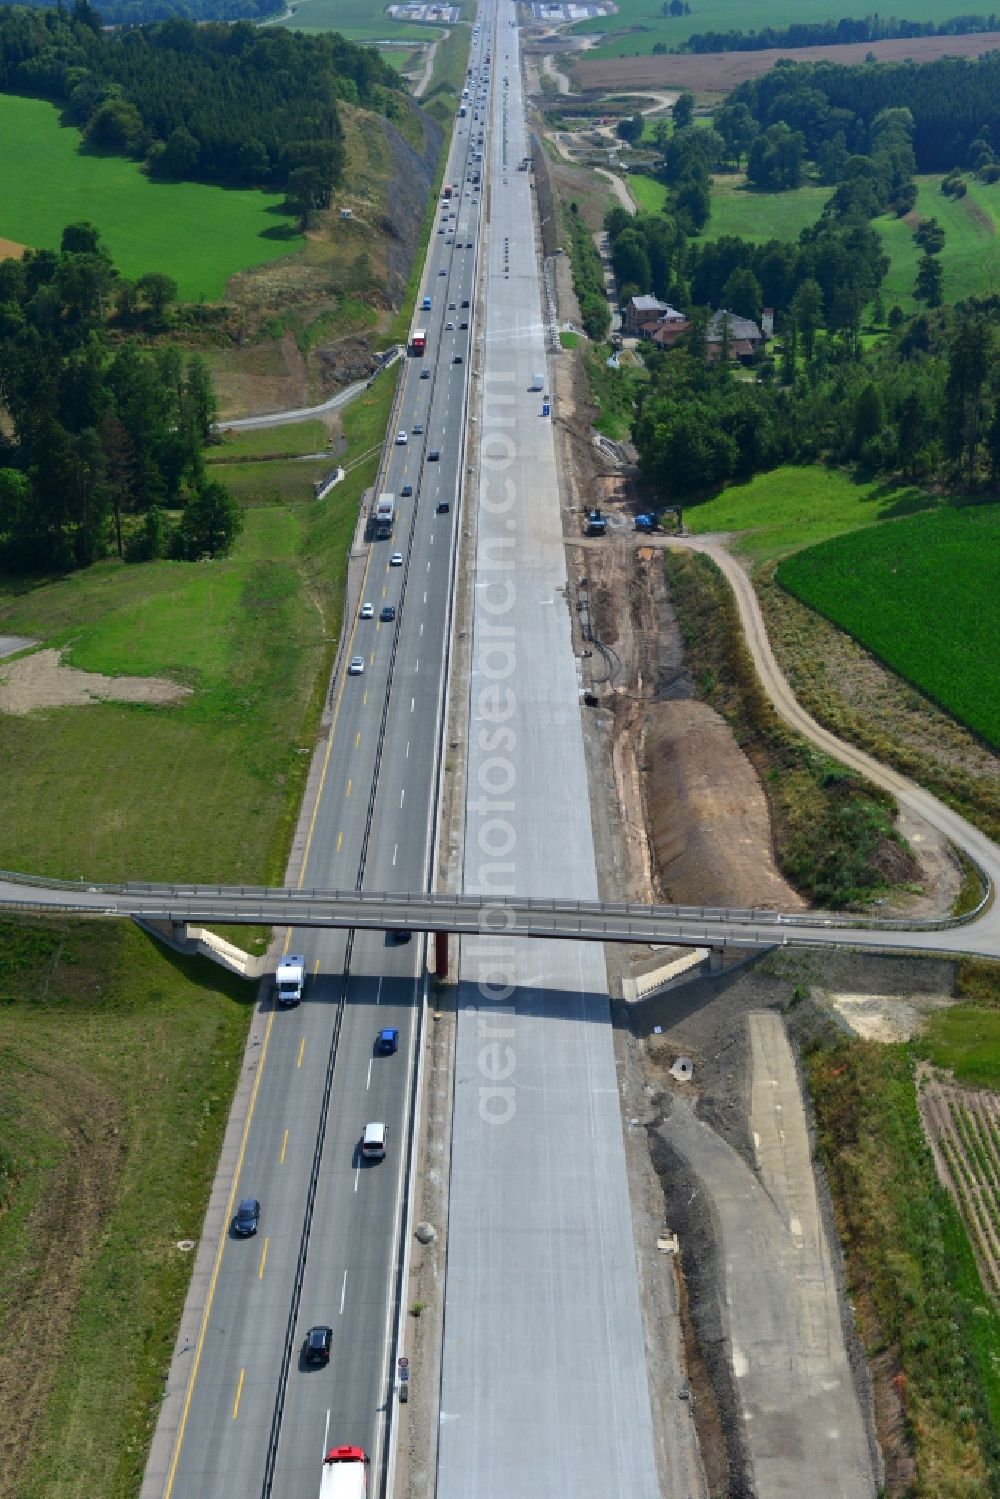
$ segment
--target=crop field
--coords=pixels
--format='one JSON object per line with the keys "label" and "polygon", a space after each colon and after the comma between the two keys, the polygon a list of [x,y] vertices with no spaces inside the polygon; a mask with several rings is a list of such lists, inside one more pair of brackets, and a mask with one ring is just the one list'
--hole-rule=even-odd
{"label": "crop field", "polygon": [[[570,29],[580,34],[609,36],[609,40],[588,55],[598,58],[649,55],[656,43],[661,42],[671,48],[677,47],[693,33],[736,30],[753,31],[767,26],[778,27],[839,18],[844,12],[841,0],[700,0],[686,17],[663,17],[661,0],[617,0],[615,14],[579,22]],[[954,5],[945,0],[909,0],[904,14],[908,19],[939,21],[955,14]]]}
{"label": "crop field", "polygon": [[[941,175],[919,177],[915,215],[922,219],[936,217],[946,232],[945,246],[941,256],[944,301],[949,303],[975,295],[986,295],[1000,290],[1000,184],[982,184],[970,176],[966,179],[968,192],[964,198],[956,199],[940,194]],[[892,263],[883,286],[883,299],[887,306],[897,303],[908,311],[914,307],[913,290],[920,251],[912,239],[914,218],[907,215],[907,220],[885,217],[875,220]]]}
{"label": "crop field", "polygon": [[684,524],[695,534],[717,531],[737,532],[735,547],[759,563],[872,524],[877,521],[926,508],[933,502],[918,488],[888,489],[879,482],[857,483],[843,472],[816,466],[784,466],[757,476],[745,484],[732,485],[710,500],[684,508]]}
{"label": "crop field", "polygon": [[[774,48],[760,51],[649,55],[654,44],[661,39],[670,47],[676,40],[655,30],[633,34],[587,52],[571,64],[571,71],[580,90],[690,89],[700,99],[727,93],[741,82],[768,72],[789,55],[789,49]],[[975,56],[1000,47],[1000,31],[962,36],[929,37],[817,46],[795,49],[791,54],[799,62],[827,61],[839,64],[861,64],[869,52],[881,62],[908,59],[923,63],[944,56]],[[708,29],[708,20],[702,21],[700,8],[698,15],[675,22],[653,17],[652,27],[688,26],[688,32]],[[579,30],[594,31],[596,22],[579,23]],[[789,22],[786,5],[780,7],[781,25]],[[759,26],[766,20],[757,8],[754,25]],[[938,19],[954,12],[941,8]],[[780,16],[775,10],[774,19],[777,25]],[[741,7],[740,15],[751,13]]]}
{"label": "crop field", "polygon": [[829,187],[806,185],[794,191],[767,193],[748,189],[740,176],[720,176],[713,177],[711,199],[711,217],[701,236],[705,240],[714,240],[726,235],[734,235],[752,241],[761,242],[774,238],[796,242],[801,231],[817,221],[832,191]]}
{"label": "crop field", "polygon": [[181,300],[219,299],[233,273],[286,256],[304,245],[293,218],[282,210],[283,195],[229,189],[194,183],[155,183],[141,173],[137,164],[120,157],[83,152],[78,130],[60,125],[56,107],[44,101],[0,94],[0,236],[33,247],[57,249],[65,225],[86,219],[97,226],[117,268],[132,280],[150,271],[164,272],[177,282]]}
{"label": "crop field", "polygon": [[801,601],[813,607],[995,747],[1000,747],[1000,609],[1000,504],[959,509],[942,509],[829,541],[781,561],[777,574],[779,582]]}
{"label": "crop field", "polygon": [[[922,1113],[947,1172],[948,1180],[977,1253],[983,1276],[994,1296],[1000,1296],[1000,1111],[1000,1098],[992,1092],[963,1089],[934,1082],[929,1084],[922,1100]],[[974,1011],[970,1012],[989,1021],[992,1012]]]}

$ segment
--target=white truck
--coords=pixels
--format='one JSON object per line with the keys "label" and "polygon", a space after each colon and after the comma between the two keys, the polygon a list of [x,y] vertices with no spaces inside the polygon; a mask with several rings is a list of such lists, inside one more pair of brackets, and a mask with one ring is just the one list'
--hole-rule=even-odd
{"label": "white truck", "polygon": [[367,1481],[369,1460],[361,1447],[342,1446],[328,1450],[324,1461],[319,1499],[366,1499],[368,1485]]}
{"label": "white truck", "polygon": [[393,529],[395,508],[394,495],[390,493],[381,493],[377,500],[375,516],[375,539],[391,539]]}
{"label": "white truck", "polygon": [[279,1006],[288,1007],[298,1005],[302,998],[305,981],[305,956],[289,954],[282,958],[278,965],[276,975],[276,993]]}

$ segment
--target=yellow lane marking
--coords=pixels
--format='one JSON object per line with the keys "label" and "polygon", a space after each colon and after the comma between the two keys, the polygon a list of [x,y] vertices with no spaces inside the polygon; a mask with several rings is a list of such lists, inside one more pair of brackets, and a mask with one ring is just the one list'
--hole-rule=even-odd
{"label": "yellow lane marking", "polygon": [[265,1237],[262,1250],[258,1274],[259,1279],[263,1278],[269,1244],[269,1238]]}
{"label": "yellow lane marking", "polygon": [[352,779],[348,778],[345,795],[349,798],[351,794],[352,786]]}
{"label": "yellow lane marking", "polygon": [[172,1491],[208,1326],[223,1253],[233,1212],[238,1185],[261,1079],[263,1075],[275,1012],[271,1010],[268,1016],[259,1064],[254,1077],[248,1109],[234,1171],[225,1220],[221,1229],[193,1359],[163,1498],[171,1499]]}
{"label": "yellow lane marking", "polygon": [[236,1420],[238,1416],[239,1408],[245,1377],[245,1368],[241,1368],[233,1408],[232,1419]]}
{"label": "yellow lane marking", "polygon": [[361,738],[360,730],[358,730],[356,734],[355,744],[355,748],[358,748],[360,746]]}
{"label": "yellow lane marking", "polygon": [[341,850],[343,836],[343,832],[342,830],[338,833],[338,837],[336,847],[336,851],[338,854]]}
{"label": "yellow lane marking", "polygon": [[301,1067],[304,1053],[305,1041],[306,1039],[304,1035],[303,1035],[300,1041],[300,1045],[296,1064],[298,1069]]}
{"label": "yellow lane marking", "polygon": [[279,1161],[280,1164],[284,1164],[288,1140],[289,1130],[286,1128],[284,1132],[283,1137]]}

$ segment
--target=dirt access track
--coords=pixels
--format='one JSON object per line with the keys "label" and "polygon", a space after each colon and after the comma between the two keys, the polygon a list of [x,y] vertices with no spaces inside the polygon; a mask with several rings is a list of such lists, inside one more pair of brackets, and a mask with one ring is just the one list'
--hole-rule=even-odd
{"label": "dirt access track", "polygon": [[847,65],[863,62],[870,53],[882,62],[911,60],[918,63],[931,62],[944,57],[975,57],[1000,48],[1000,31],[968,35],[884,40],[886,41],[745,52],[724,52],[593,59],[573,58],[572,75],[581,92],[601,92],[614,89],[681,88],[700,93],[727,93],[742,82],[770,71],[782,57],[803,63],[825,61]]}

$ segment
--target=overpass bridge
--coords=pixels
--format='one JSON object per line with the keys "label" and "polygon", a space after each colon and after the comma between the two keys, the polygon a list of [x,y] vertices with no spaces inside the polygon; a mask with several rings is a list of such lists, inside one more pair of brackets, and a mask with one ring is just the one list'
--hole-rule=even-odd
{"label": "overpass bridge", "polygon": [[0,876],[0,908],[36,914],[75,914],[103,917],[127,917],[173,926],[179,938],[189,923],[413,931],[471,936],[492,933],[508,937],[741,949],[840,945],[871,951],[1000,957],[1000,917],[991,886],[977,908],[966,916],[919,922],[811,912],[648,905],[635,903],[441,893],[413,893],[173,884],[57,882],[21,875]]}

